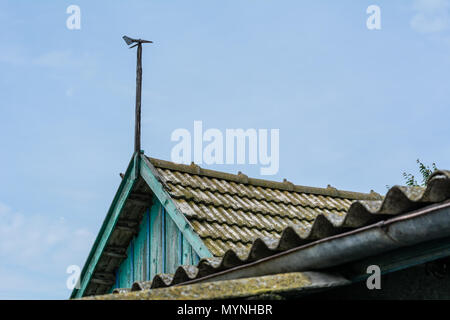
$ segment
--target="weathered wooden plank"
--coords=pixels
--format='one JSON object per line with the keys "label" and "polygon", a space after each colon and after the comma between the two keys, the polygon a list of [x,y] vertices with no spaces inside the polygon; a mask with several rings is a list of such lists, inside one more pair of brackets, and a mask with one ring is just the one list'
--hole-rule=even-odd
{"label": "weathered wooden plank", "polygon": [[152,278],[157,274],[162,272],[162,235],[161,228],[162,230],[161,211],[161,206],[158,201],[151,207],[150,218],[150,265],[150,278]]}
{"label": "weathered wooden plank", "polygon": [[122,219],[122,218],[118,220],[117,225],[120,225],[132,227],[139,227],[140,221],[126,219]]}
{"label": "weathered wooden plank", "polygon": [[147,254],[146,250],[147,232],[147,215],[144,216],[140,225],[139,230],[138,236],[136,237],[134,249],[134,281],[146,281],[146,264]]}
{"label": "weathered wooden plank", "polygon": [[183,235],[182,237],[182,260],[181,264],[184,265],[193,265],[192,254],[193,251],[191,246],[187,240]]}
{"label": "weathered wooden plank", "polygon": [[[132,242],[127,250],[128,258],[123,261],[118,271],[118,287],[130,287],[133,281],[143,281],[152,279],[157,273],[174,273],[179,265],[195,265],[199,262],[199,257],[186,238],[185,238],[172,219],[170,215],[166,214],[164,209],[155,197],[152,207],[147,210],[139,227],[139,231],[138,235]],[[133,254],[132,258],[128,255]]]}
{"label": "weathered wooden plank", "polygon": [[110,257],[119,259],[123,259],[127,258],[127,255],[124,253],[118,253],[114,251],[110,251],[106,249],[103,253],[105,255]]}
{"label": "weathered wooden plank", "polygon": [[138,230],[137,227],[131,227],[127,225],[118,225],[120,224],[116,225],[116,229],[128,232],[134,236],[138,234]]}
{"label": "weathered wooden plank", "polygon": [[102,285],[111,286],[114,284],[114,280],[108,280],[95,278],[91,278],[91,282]]}
{"label": "weathered wooden plank", "polygon": [[108,245],[104,251],[105,253],[105,251],[114,252],[120,254],[125,254],[127,248],[125,247],[114,246]]}
{"label": "weathered wooden plank", "polygon": [[166,229],[165,236],[165,248],[166,264],[165,273],[175,273],[177,267],[181,264],[180,257],[180,250],[181,252],[179,237],[179,231],[176,225],[168,214],[164,216],[166,221],[165,225]]}
{"label": "weathered wooden plank", "polygon": [[115,277],[114,273],[104,272],[96,272],[93,276],[93,278],[100,279],[114,280],[115,278]]}
{"label": "weathered wooden plank", "polygon": [[127,261],[125,272],[126,278],[126,286],[124,287],[130,288],[132,285],[134,281],[134,271],[133,273],[134,265],[134,238],[131,242],[127,252],[128,256]]}
{"label": "weathered wooden plank", "polygon": [[203,258],[206,257],[212,257],[211,253],[203,242],[193,229],[183,214],[178,209],[168,193],[164,189],[156,177],[151,164],[145,156],[141,154],[140,169],[140,174],[154,193],[160,202],[165,208],[167,212],[188,241],[199,256]]}
{"label": "weathered wooden plank", "polygon": [[[118,287],[120,288],[122,288],[126,287],[127,282],[126,273],[125,271],[127,267],[126,266],[128,262],[128,258],[124,260],[119,267],[118,272]],[[127,251],[128,253],[128,250]]]}
{"label": "weathered wooden plank", "polygon": [[134,261],[133,250],[134,240],[132,240],[127,250],[127,259],[125,259],[122,263],[119,268],[118,275],[119,273],[119,287],[124,288],[132,287],[131,286],[132,284],[134,279],[133,270],[133,259]]}
{"label": "weathered wooden plank", "polygon": [[193,265],[197,265],[198,264],[200,260],[200,256],[193,250],[192,251],[192,263]]}
{"label": "weathered wooden plank", "polygon": [[166,213],[165,209],[162,205],[161,208],[161,247],[162,245],[161,251],[162,255],[161,266],[161,272],[164,273],[166,272]]}
{"label": "weathered wooden plank", "polygon": [[177,227],[178,239],[177,249],[178,253],[178,265],[182,265],[183,263],[183,236],[180,230]]}

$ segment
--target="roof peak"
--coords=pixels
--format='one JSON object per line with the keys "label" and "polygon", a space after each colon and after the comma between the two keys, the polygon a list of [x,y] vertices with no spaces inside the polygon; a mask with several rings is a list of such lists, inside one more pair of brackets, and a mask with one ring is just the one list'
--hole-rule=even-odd
{"label": "roof peak", "polygon": [[233,174],[225,172],[208,169],[203,168],[193,162],[189,165],[175,163],[170,161],[147,157],[152,164],[157,168],[166,169],[212,178],[220,179],[259,187],[275,189],[286,191],[305,193],[357,200],[381,200],[382,196],[375,192],[365,193],[349,191],[339,190],[329,185],[327,188],[310,187],[306,186],[296,185],[286,179],[281,182],[255,178],[251,178],[239,171],[238,174]]}

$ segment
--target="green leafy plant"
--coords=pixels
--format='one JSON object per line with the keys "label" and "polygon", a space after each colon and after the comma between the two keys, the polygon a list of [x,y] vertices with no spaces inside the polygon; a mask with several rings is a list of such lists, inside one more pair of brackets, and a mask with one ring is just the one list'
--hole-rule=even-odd
{"label": "green leafy plant", "polygon": [[403,176],[407,185],[410,186],[426,186],[427,181],[429,177],[433,172],[437,170],[436,164],[432,163],[431,167],[426,165],[423,163],[418,159],[415,161],[418,163],[419,167],[419,171],[422,177],[422,182],[419,184],[414,175],[410,173],[403,172]]}

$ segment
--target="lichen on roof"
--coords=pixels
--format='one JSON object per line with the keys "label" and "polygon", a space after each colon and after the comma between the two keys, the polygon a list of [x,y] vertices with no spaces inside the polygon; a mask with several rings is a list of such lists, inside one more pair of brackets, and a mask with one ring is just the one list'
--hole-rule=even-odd
{"label": "lichen on roof", "polygon": [[287,180],[280,182],[250,178],[240,172],[236,175],[202,168],[195,164],[185,165],[152,158],[147,158],[156,169],[165,188],[180,210],[184,214],[200,237],[214,256],[219,257],[224,255],[226,251],[231,249],[245,257],[254,241],[259,238],[280,239],[282,233],[286,228],[291,227],[302,229],[307,233],[318,216],[323,215],[332,223],[336,225],[340,224],[351,204],[356,200],[382,200],[381,196],[373,192],[369,194],[338,190],[334,187],[318,188],[295,185]]}
{"label": "lichen on roof", "polygon": [[88,297],[83,299],[104,300],[199,300],[230,299],[267,296],[270,295],[287,295],[292,293],[326,287],[339,286],[349,283],[341,277],[313,272],[307,272],[303,273],[297,272],[295,273],[289,273],[249,278],[211,282],[194,284],[182,286],[175,286],[166,288],[137,291],[123,291],[120,293]]}

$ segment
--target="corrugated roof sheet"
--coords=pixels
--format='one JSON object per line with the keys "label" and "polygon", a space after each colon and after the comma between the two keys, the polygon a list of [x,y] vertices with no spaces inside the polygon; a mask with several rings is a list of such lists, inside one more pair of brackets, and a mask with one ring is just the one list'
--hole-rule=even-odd
{"label": "corrugated roof sheet", "polygon": [[367,194],[343,191],[330,187],[324,189],[296,186],[289,182],[274,182],[249,178],[242,174],[235,175],[203,169],[195,165],[181,165],[155,159],[149,159],[158,172],[161,182],[215,257],[201,260],[197,266],[180,266],[174,275],[164,274],[155,276],[152,282],[135,283],[132,290],[163,287],[203,277],[210,274],[257,260],[281,251],[287,250],[315,240],[325,238],[349,230],[358,228],[383,219],[389,216],[405,213],[432,203],[440,202],[450,198],[450,171],[437,171],[430,178],[426,188],[396,186],[391,188],[384,199],[374,192]]}

